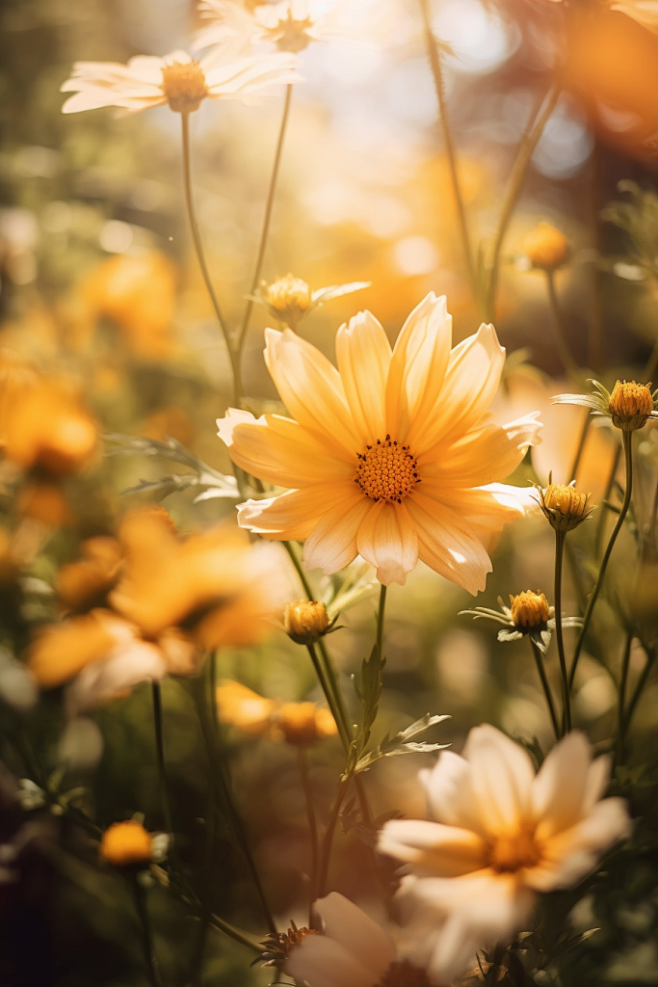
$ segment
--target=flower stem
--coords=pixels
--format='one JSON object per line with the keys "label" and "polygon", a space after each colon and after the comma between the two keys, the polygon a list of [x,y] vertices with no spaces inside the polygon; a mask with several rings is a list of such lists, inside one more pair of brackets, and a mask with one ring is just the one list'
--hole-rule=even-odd
{"label": "flower stem", "polygon": [[506,233],[523,186],[530,161],[548,120],[556,106],[560,93],[560,84],[554,83],[544,99],[538,111],[525,130],[516,158],[512,166],[504,195],[502,208],[497,230],[495,235],[487,296],[486,319],[493,320],[495,313],[495,307],[502,247]]}
{"label": "flower stem", "polygon": [[465,262],[472,291],[477,300],[480,294],[477,273],[474,263],[470,235],[457,167],[456,153],[448,118],[440,48],[432,31],[429,7],[429,0],[419,0],[423,21],[427,49],[439,107],[439,116],[452,187],[457,210],[458,222]]}
{"label": "flower stem", "polygon": [[647,680],[655,662],[657,652],[655,648],[650,648],[643,644],[647,654],[647,661],[637,682],[626,712],[624,730],[626,734],[628,730],[637,705],[642,694]]}
{"label": "flower stem", "polygon": [[379,661],[382,662],[383,649],[383,641],[384,621],[387,587],[382,584],[380,588],[380,592],[379,607],[377,617],[376,646],[377,646]]}
{"label": "flower stem", "polygon": [[[293,84],[287,85],[283,111],[268,191],[260,240],[254,273],[251,284],[250,295],[254,295],[258,288],[267,244],[271,218],[286,131],[288,122],[293,90]],[[237,363],[238,373],[236,389],[241,396],[240,359],[248,330],[253,307],[253,299],[248,298],[238,338],[237,353]]]}
{"label": "flower stem", "polygon": [[230,332],[221,310],[219,303],[210,278],[202,243],[194,205],[191,176],[189,126],[189,114],[181,113],[182,135],[183,165],[185,196],[191,232],[198,261],[204,282],[217,318],[227,349],[232,369],[235,403],[239,405],[239,361],[233,348]]}
{"label": "flower stem", "polygon": [[309,912],[309,927],[312,921],[313,892],[317,885],[318,875],[319,851],[317,822],[313,802],[313,797],[309,779],[308,758],[306,749],[300,746],[297,751],[300,775],[306,804],[311,854],[310,885]]}
{"label": "flower stem", "polygon": [[601,510],[595,537],[595,557],[599,554],[607,516],[607,503],[611,496],[622,452],[622,446],[620,443],[616,449],[611,469],[602,500]]}
{"label": "flower stem", "polygon": [[552,695],[549,683],[547,678],[542,655],[540,650],[530,637],[531,646],[537,669],[544,693],[552,724],[556,740],[559,739],[560,733],[559,726]]}
{"label": "flower stem", "polygon": [[334,834],[340,811],[349,784],[350,778],[343,778],[339,785],[321,848],[320,857],[320,868],[317,893],[313,899],[321,898],[326,894],[328,871]]}
{"label": "flower stem", "polygon": [[553,270],[546,270],[546,275],[549,299],[554,326],[556,348],[561,362],[567,374],[574,379],[578,379],[580,375],[578,366],[573,357],[567,342],[565,330],[555,285],[555,274]]}
{"label": "flower stem", "polygon": [[565,532],[556,529],[555,569],[554,586],[554,596],[556,636],[562,681],[563,701],[562,735],[571,730],[570,685],[564,648],[562,618],[562,577],[564,546]]}
{"label": "flower stem", "polygon": [[320,683],[337,726],[341,741],[346,752],[348,752],[350,747],[350,739],[346,732],[345,725],[338,706],[334,692],[328,680],[324,666],[317,653],[314,644],[307,644],[307,649]]}
{"label": "flower stem", "polygon": [[584,420],[578,445],[570,473],[566,478],[567,481],[576,479],[578,470],[581,462],[590,428],[592,417],[588,412]]}
{"label": "flower stem", "polygon": [[277,929],[272,916],[256,864],[245,832],[244,825],[235,805],[226,767],[219,750],[219,733],[214,692],[208,703],[204,694],[203,682],[191,680],[192,693],[198,712],[211,773],[211,784],[216,786],[216,797],[225,808],[229,823],[246,860],[270,931],[276,933]]}
{"label": "flower stem", "polygon": [[160,682],[152,681],[153,713],[160,793],[163,817],[166,830],[168,834],[173,835],[174,829],[168,791],[165,763],[162,707]]}
{"label": "flower stem", "polygon": [[600,592],[609,560],[616,540],[622,528],[631,501],[633,476],[632,453],[632,432],[623,431],[622,436],[626,476],[626,487],[624,497],[618,518],[604,553],[593,589],[588,602],[580,632],[577,640],[569,678],[569,687],[573,685],[577,664],[589,626],[593,610]]}
{"label": "flower stem", "polygon": [[624,756],[625,738],[627,723],[624,708],[630,662],[630,657],[633,638],[634,636],[631,629],[627,633],[623,657],[619,688],[618,707],[618,734],[616,752],[616,759],[617,763],[623,763]]}
{"label": "flower stem", "polygon": [[149,980],[151,987],[162,987],[162,983],[158,969],[154,949],[152,930],[148,913],[145,888],[140,883],[137,875],[133,875],[131,879],[134,900],[142,931],[142,939]]}

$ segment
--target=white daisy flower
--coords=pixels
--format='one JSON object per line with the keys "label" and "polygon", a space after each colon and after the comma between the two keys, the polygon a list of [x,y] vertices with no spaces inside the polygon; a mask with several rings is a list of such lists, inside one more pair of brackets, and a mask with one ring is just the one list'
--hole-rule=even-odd
{"label": "white daisy flower", "polygon": [[247,6],[238,0],[202,0],[200,7],[203,16],[209,19],[210,23],[199,31],[195,39],[195,48],[200,49],[211,46],[238,51],[249,51],[253,45],[265,42],[273,44],[281,51],[298,53],[312,42],[344,38],[347,33],[340,26],[340,11],[337,3],[328,9],[326,3],[319,0],[283,0],[277,3],[263,3]]}

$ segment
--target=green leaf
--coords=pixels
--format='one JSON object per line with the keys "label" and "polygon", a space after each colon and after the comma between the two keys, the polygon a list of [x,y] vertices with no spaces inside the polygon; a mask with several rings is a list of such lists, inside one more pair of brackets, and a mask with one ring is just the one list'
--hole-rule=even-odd
{"label": "green leaf", "polygon": [[411,742],[410,738],[416,736],[430,727],[450,718],[448,714],[440,715],[428,713],[392,737],[387,737],[375,748],[366,754],[358,758],[353,769],[355,773],[368,770],[371,765],[381,758],[399,756],[416,753],[432,753],[451,745],[426,742]]}
{"label": "green leaf", "polygon": [[363,660],[361,670],[360,696],[363,708],[363,720],[361,730],[357,740],[360,752],[364,750],[369,740],[371,729],[375,721],[378,710],[378,704],[382,689],[382,674],[385,664],[385,658],[380,657],[379,650],[375,644],[368,659]]}

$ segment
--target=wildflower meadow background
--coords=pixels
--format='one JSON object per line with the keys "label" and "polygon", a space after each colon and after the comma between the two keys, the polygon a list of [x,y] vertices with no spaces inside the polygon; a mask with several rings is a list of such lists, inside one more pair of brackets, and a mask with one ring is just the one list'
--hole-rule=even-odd
{"label": "wildflower meadow background", "polygon": [[7,0],[0,14],[0,194],[0,987],[234,987],[277,983],[327,987],[444,987],[479,983],[545,987],[658,984],[657,700],[658,606],[658,1],[645,0]]}

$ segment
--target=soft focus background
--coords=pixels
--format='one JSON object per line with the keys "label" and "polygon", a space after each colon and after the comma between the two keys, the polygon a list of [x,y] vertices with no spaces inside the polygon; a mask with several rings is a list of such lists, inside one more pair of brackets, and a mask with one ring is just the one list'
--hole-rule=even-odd
{"label": "soft focus background", "polygon": [[[179,441],[216,470],[231,472],[214,424],[230,402],[227,357],[193,254],[183,206],[178,116],[165,107],[127,118],[100,111],[62,117],[60,87],[75,60],[116,60],[184,48],[199,22],[193,3],[177,0],[5,0],[1,16],[0,327],[1,358],[77,379],[105,432]],[[612,202],[632,201],[617,183],[630,179],[649,191],[658,178],[658,35],[601,2],[583,3],[565,27],[563,4],[540,0],[434,0],[433,29],[452,51],[445,56],[445,88],[473,241],[490,251],[507,176],[529,118],[557,77],[564,89],[535,151],[503,249],[495,326],[511,357],[497,410],[503,421],[540,408],[546,437],[513,481],[569,479],[583,415],[577,408],[550,408],[550,395],[579,387],[592,373],[609,385],[624,375],[641,380],[657,340],[658,209],[634,238],[608,219]],[[483,319],[468,286],[419,8],[410,0],[341,0],[356,39],[314,44],[300,56],[305,83],[296,85],[263,278],[291,273],[315,287],[370,280],[370,289],[330,301],[303,321],[298,331],[332,358],[335,329],[360,308],[370,307],[394,340],[405,317],[429,290],[447,294],[458,340],[474,332]],[[0,682],[9,728],[2,741],[0,803],[6,806],[0,841],[19,849],[21,891],[0,875],[1,981],[3,985],[135,985],[144,983],[131,900],[120,878],[99,867],[93,842],[76,824],[45,809],[23,816],[14,807],[15,776],[29,771],[14,731],[26,731],[43,774],[57,770],[62,792],[80,786],[101,827],[141,811],[150,830],[162,829],[148,686],[90,716],[66,722],[56,691],[22,713]],[[474,601],[420,564],[406,585],[389,593],[381,731],[400,728],[428,711],[452,715],[430,738],[460,746],[469,727],[486,719],[529,742],[549,743],[551,733],[527,643],[498,644],[494,627],[458,614]],[[239,322],[251,279],[284,94],[273,89],[255,106],[207,101],[191,120],[195,194],[213,282],[230,322]],[[306,822],[294,750],[228,733],[235,787],[278,919],[304,921]],[[104,459],[76,500],[70,522],[55,531],[30,578],[50,585],[58,565],[76,557],[79,539],[105,529],[124,504],[161,499],[183,531],[201,529],[235,510],[231,499],[193,503],[196,490],[176,492],[155,482],[178,469],[160,458],[135,455]],[[574,966],[573,983],[658,983],[656,860],[610,878],[614,891],[599,915],[594,894],[578,921],[604,930]],[[611,735],[624,632],[611,610],[631,606],[630,535],[623,534],[596,628],[607,650],[583,656],[574,713],[596,742]],[[183,857],[191,866],[202,867],[206,781],[197,728],[186,691],[172,680],[164,683],[167,752]],[[270,697],[322,700],[305,651],[278,633],[258,650],[221,654],[218,671]],[[527,519],[502,535],[481,606],[529,588],[551,594],[553,535],[543,519]],[[542,219],[565,231],[571,245],[570,263],[556,274],[559,303],[581,380],[568,382],[556,350],[544,275],[523,263],[523,240]],[[196,926],[164,890],[151,894],[158,953],[169,984],[184,984]],[[214,911],[239,924],[257,930],[261,921],[244,866],[227,836],[212,879]],[[421,758],[383,761],[365,779],[376,811],[423,812],[416,774]],[[349,611],[328,643],[347,695],[354,695],[349,679],[372,646],[374,596]],[[363,903],[374,897],[378,879],[357,835],[338,836],[332,884]],[[271,971],[247,970],[250,954],[212,932],[203,984],[267,983]],[[257,412],[277,399],[261,358],[266,309],[255,307],[243,366],[248,406]],[[607,426],[592,427],[577,479],[601,501],[619,440]],[[658,465],[656,432],[647,427],[638,446],[636,527],[646,524]],[[311,752],[311,777],[321,814],[327,814],[341,757],[337,740]],[[657,724],[658,684],[649,682],[634,724],[634,750]],[[571,536],[573,570],[595,535],[598,517]],[[568,577],[566,613],[577,612],[583,583]],[[48,611],[37,594],[25,619],[38,623]],[[122,495],[141,480],[153,482],[142,493]],[[643,666],[640,651],[630,657],[632,675]],[[311,573],[318,595],[327,586]]]}

